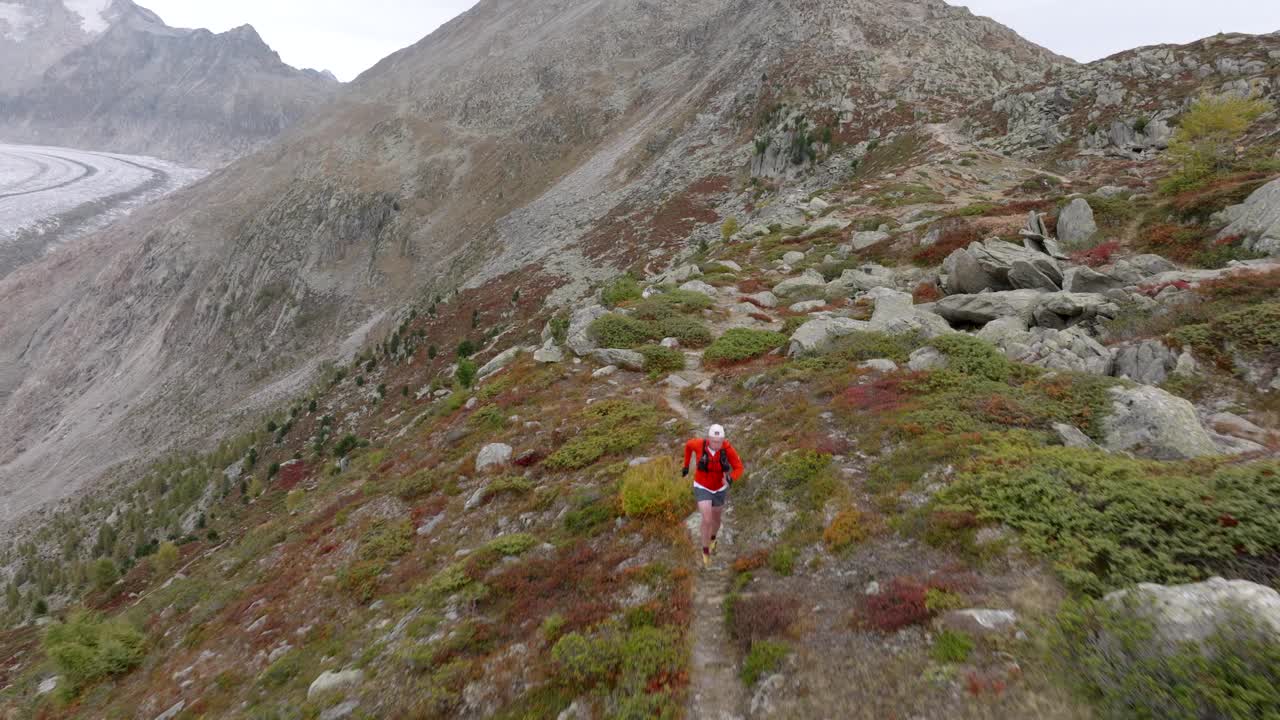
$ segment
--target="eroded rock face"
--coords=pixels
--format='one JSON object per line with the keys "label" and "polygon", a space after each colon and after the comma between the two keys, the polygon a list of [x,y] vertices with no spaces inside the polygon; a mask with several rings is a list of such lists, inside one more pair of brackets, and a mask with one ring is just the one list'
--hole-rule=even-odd
{"label": "eroded rock face", "polygon": [[1280,255],[1280,178],[1267,184],[1253,193],[1244,203],[1227,208],[1216,218],[1230,224],[1218,234],[1220,239],[1239,236],[1244,238],[1244,248],[1274,256]]}
{"label": "eroded rock face", "polygon": [[1204,582],[1172,586],[1144,583],[1131,590],[1119,591],[1106,596],[1109,602],[1120,605],[1132,602],[1135,610],[1154,622],[1158,633],[1163,640],[1171,643],[1202,642],[1222,626],[1242,614],[1253,620],[1262,632],[1270,632],[1280,641],[1280,594],[1274,589],[1243,580],[1227,580],[1216,576]]}
{"label": "eroded rock face", "polygon": [[1194,406],[1190,402],[1155,387],[1143,386],[1135,388],[1113,388],[1109,391],[1113,401],[1112,413],[1105,420],[1104,448],[1113,452],[1131,452],[1142,456],[1165,460],[1190,459],[1218,454],[1217,447],[1198,419]]}
{"label": "eroded rock face", "polygon": [[1115,375],[1136,382],[1149,385],[1158,385],[1166,380],[1177,366],[1179,356],[1162,342],[1154,340],[1144,342],[1119,348],[1116,352]]}

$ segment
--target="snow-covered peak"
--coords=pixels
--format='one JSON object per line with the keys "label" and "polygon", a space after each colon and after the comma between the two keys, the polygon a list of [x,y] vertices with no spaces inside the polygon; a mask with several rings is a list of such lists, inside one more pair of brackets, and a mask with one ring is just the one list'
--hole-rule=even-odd
{"label": "snow-covered peak", "polygon": [[107,30],[111,24],[108,15],[108,11],[111,7],[113,0],[62,0],[63,5],[70,11],[80,17],[82,30],[91,35],[98,35]]}

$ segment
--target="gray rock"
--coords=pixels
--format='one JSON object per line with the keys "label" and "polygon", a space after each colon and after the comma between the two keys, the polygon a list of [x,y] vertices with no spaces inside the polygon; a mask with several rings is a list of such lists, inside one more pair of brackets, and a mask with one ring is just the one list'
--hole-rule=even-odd
{"label": "gray rock", "polygon": [[768,291],[764,291],[750,295],[744,296],[753,303],[758,306],[771,309],[778,307],[779,303],[779,298],[773,293]]}
{"label": "gray rock", "polygon": [[731,260],[717,260],[716,264],[734,273],[742,273],[742,267],[737,263]]}
{"label": "gray rock", "polygon": [[807,238],[826,232],[837,232],[846,228],[853,223],[851,220],[843,219],[838,219],[829,217],[818,221],[809,227],[800,237]]}
{"label": "gray rock", "polygon": [[1268,632],[1280,640],[1280,594],[1274,589],[1243,580],[1227,580],[1215,577],[1203,582],[1172,586],[1144,583],[1131,590],[1118,591],[1106,596],[1106,600],[1116,605],[1123,605],[1132,600],[1135,610],[1155,623],[1158,636],[1167,643],[1203,642],[1225,623],[1232,621],[1234,612],[1251,617],[1263,632]]}
{"label": "gray rock", "polygon": [[593,371],[592,377],[597,379],[607,377],[616,373],[619,368],[614,365],[609,365]]}
{"label": "gray rock", "polygon": [[954,332],[948,323],[936,313],[921,309],[914,305],[913,295],[882,287],[873,289],[865,296],[875,302],[875,309],[870,323],[871,329],[891,334],[903,334],[917,331],[927,339]]}
{"label": "gray rock", "polygon": [[1097,234],[1098,230],[1093,211],[1087,201],[1082,198],[1076,198],[1069,203],[1059,215],[1057,227],[1058,239],[1068,247],[1075,246],[1088,242]]}
{"label": "gray rock", "polygon": [[505,465],[510,461],[513,453],[513,449],[510,445],[499,443],[492,443],[483,447],[477,456],[475,463],[476,472],[479,472],[491,467]]}
{"label": "gray rock", "polygon": [[1057,284],[1062,282],[1062,271],[1057,261],[1048,255],[1000,240],[992,239],[984,242],[971,244],[967,251],[985,272],[1008,285],[1008,274],[1016,261],[1028,262]]}
{"label": "gray rock", "polygon": [[908,368],[912,371],[919,372],[943,369],[949,365],[949,359],[937,349],[930,346],[926,346],[918,349],[909,356]]}
{"label": "gray rock", "polygon": [[521,351],[520,347],[513,347],[496,356],[479,369],[477,374],[478,378],[484,378],[497,372],[507,367],[517,359]]}
{"label": "gray rock", "polygon": [[1123,279],[1099,272],[1091,268],[1085,267],[1075,267],[1067,270],[1064,274],[1062,289],[1067,292],[1076,293],[1096,293],[1100,294],[1123,288],[1128,284]]}
{"label": "gray rock", "polygon": [[59,683],[61,677],[56,676],[43,679],[38,685],[36,693],[38,696],[47,694],[53,691]]}
{"label": "gray rock", "polygon": [[1135,382],[1150,385],[1158,385],[1166,380],[1177,364],[1177,355],[1162,342],[1155,339],[1116,349],[1114,373],[1116,377],[1126,378]]}
{"label": "gray rock", "polygon": [[1112,413],[1103,421],[1106,434],[1103,444],[1106,449],[1113,452],[1125,451],[1157,459],[1170,460],[1187,459],[1218,454],[1212,439],[1200,423],[1191,403],[1155,387],[1142,386],[1135,388],[1113,388],[1109,391],[1113,401]]}
{"label": "gray rock", "polygon": [[1008,273],[1008,283],[1015,289],[1031,289],[1051,292],[1058,291],[1059,287],[1057,283],[1034,264],[1023,260],[1018,260],[1012,264]]}
{"label": "gray rock", "polygon": [[679,339],[674,337],[669,337],[661,339],[660,346],[669,349],[678,349],[680,346]]}
{"label": "gray rock", "polygon": [[792,266],[799,264],[805,260],[805,253],[797,251],[789,251],[783,255],[782,262],[787,265]]}
{"label": "gray rock", "polygon": [[589,353],[593,361],[605,366],[614,366],[634,371],[643,371],[645,364],[645,357],[637,351],[622,349],[598,349]]}
{"label": "gray rock", "polygon": [[862,250],[870,247],[890,238],[890,234],[886,232],[876,231],[868,231],[866,232],[857,232],[852,235],[851,240],[854,250]]}
{"label": "gray rock", "polygon": [[365,678],[362,670],[354,669],[339,672],[327,671],[318,676],[309,687],[307,695],[308,701],[329,692],[336,692],[351,689],[361,684]]}
{"label": "gray rock", "polygon": [[945,628],[977,635],[997,633],[1009,630],[1016,626],[1017,616],[1013,610],[975,609],[965,609],[946,612],[939,619],[939,625]]}
{"label": "gray rock", "polygon": [[943,261],[943,269],[946,279],[944,287],[949,294],[975,294],[990,290],[1001,290],[1004,283],[984,270],[967,250],[960,249],[955,251]]}
{"label": "gray rock", "polygon": [[703,274],[701,270],[697,265],[691,264],[687,264],[676,268],[662,276],[658,284],[669,283],[684,283],[695,277],[699,277]]}
{"label": "gray rock", "polygon": [[808,313],[826,306],[826,300],[811,300],[809,301],[803,301],[792,305],[788,308],[791,312],[802,313]]}
{"label": "gray rock", "polygon": [[834,342],[840,338],[861,331],[867,331],[871,329],[870,323],[840,317],[830,317],[811,320],[803,325],[792,335],[788,354],[794,357],[819,353],[829,350]]}
{"label": "gray rock", "polygon": [[957,295],[947,296],[935,304],[935,312],[950,322],[983,325],[1000,318],[1018,317],[1029,325],[1035,309],[1040,303],[1043,293],[1033,290],[1013,290],[990,293]]}
{"label": "gray rock", "polygon": [[533,354],[533,361],[544,364],[551,364],[563,362],[564,358],[564,353],[562,349],[555,344],[554,340],[548,339],[544,345]]}
{"label": "gray rock", "polygon": [[866,292],[878,287],[895,287],[894,271],[879,265],[869,264],[853,269],[846,269],[839,278],[827,284],[825,291],[825,297],[829,300],[852,297],[861,292]]}
{"label": "gray rock", "polygon": [[320,713],[319,720],[342,720],[350,716],[359,706],[359,701],[355,700],[348,700],[325,710]]}
{"label": "gray rock", "polygon": [[858,367],[871,370],[882,373],[891,373],[898,371],[898,366],[894,361],[887,359],[873,359],[859,363]]}
{"label": "gray rock", "polygon": [[708,296],[714,298],[717,293],[716,289],[712,286],[702,281],[694,280],[682,284],[679,289],[681,290],[700,293]]}
{"label": "gray rock", "polygon": [[1083,432],[1076,427],[1063,423],[1053,423],[1052,428],[1057,436],[1064,446],[1071,448],[1082,449],[1095,449],[1099,447],[1096,443]]}
{"label": "gray rock", "polygon": [[1267,183],[1249,196],[1244,203],[1228,208],[1214,218],[1229,223],[1219,234],[1220,239],[1239,235],[1244,238],[1243,246],[1247,249],[1274,256],[1280,255],[1280,179]]}
{"label": "gray rock", "polygon": [[1080,326],[1065,329],[1035,328],[1029,331],[1025,337],[1006,341],[1001,347],[1011,359],[1049,369],[1105,375],[1111,375],[1113,363],[1113,352],[1096,341]]}
{"label": "gray rock", "polygon": [[175,704],[167,709],[167,710],[156,716],[155,720],[171,720],[176,717],[185,708],[186,704],[185,700],[180,700]]}
{"label": "gray rock", "polygon": [[1002,348],[1011,341],[1024,342],[1029,342],[1028,323],[1021,317],[1014,316],[999,318],[988,323],[976,334],[977,337]]}
{"label": "gray rock", "polygon": [[1208,417],[1208,424],[1217,432],[1234,437],[1252,441],[1256,443],[1264,443],[1272,437],[1271,433],[1246,419],[1235,414],[1227,412],[1220,412]]}
{"label": "gray rock", "polygon": [[446,514],[442,512],[434,516],[416,529],[416,534],[421,537],[429,536],[443,521]]}
{"label": "gray rock", "polygon": [[782,281],[773,288],[773,293],[780,298],[789,298],[800,294],[819,295],[823,294],[827,282],[821,274],[811,269],[805,271],[802,275]]}
{"label": "gray rock", "polygon": [[567,336],[566,344],[578,357],[584,357],[598,347],[594,339],[590,336],[589,329],[593,321],[609,313],[606,309],[599,305],[590,305],[577,310],[572,314]]}
{"label": "gray rock", "polygon": [[1082,324],[1087,324],[1116,317],[1119,313],[1119,307],[1102,294],[1070,293],[1063,292],[1044,295],[1033,311],[1034,322],[1036,326],[1056,329],[1063,329]]}
{"label": "gray rock", "polygon": [[581,700],[574,700],[569,707],[559,713],[556,720],[592,720],[593,717],[588,702]]}

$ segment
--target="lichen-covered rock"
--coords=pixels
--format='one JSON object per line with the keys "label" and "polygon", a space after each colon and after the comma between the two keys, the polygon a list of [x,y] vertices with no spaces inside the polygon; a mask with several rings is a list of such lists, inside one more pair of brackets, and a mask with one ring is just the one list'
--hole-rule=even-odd
{"label": "lichen-covered rock", "polygon": [[477,373],[477,378],[484,378],[497,372],[507,367],[517,359],[521,351],[520,347],[513,347],[496,356],[479,369]]}
{"label": "lichen-covered rock", "polygon": [[678,288],[681,290],[700,293],[713,298],[716,296],[716,289],[712,286],[702,281],[694,280],[683,284]]}
{"label": "lichen-covered rock", "polygon": [[1114,373],[1116,377],[1126,378],[1139,383],[1150,385],[1158,385],[1164,382],[1177,365],[1178,355],[1161,341],[1152,340],[1116,349]]}
{"label": "lichen-covered rock", "polygon": [[779,303],[778,297],[771,292],[767,291],[763,291],[754,294],[743,296],[748,300],[755,305],[760,307],[772,309],[778,307]]}
{"label": "lichen-covered rock", "polygon": [[1172,586],[1144,583],[1131,590],[1118,591],[1107,596],[1107,601],[1119,606],[1132,603],[1135,610],[1154,622],[1160,638],[1168,643],[1203,642],[1225,623],[1232,622],[1234,614],[1242,614],[1252,619],[1261,631],[1271,633],[1280,642],[1280,594],[1274,589],[1243,580],[1225,580],[1219,576],[1203,582]]}
{"label": "lichen-covered rock", "polygon": [[1059,216],[1057,226],[1058,239],[1068,247],[1089,241],[1097,234],[1098,230],[1093,211],[1088,202],[1082,198],[1075,198],[1062,211]]}
{"label": "lichen-covered rock", "polygon": [[915,307],[913,295],[883,287],[873,289],[865,296],[875,302],[875,309],[870,324],[873,330],[893,334],[903,334],[911,332],[919,332],[923,337],[930,338],[954,332],[946,320],[934,313]]}
{"label": "lichen-covered rock", "polygon": [[949,363],[947,356],[937,349],[930,346],[926,346],[918,349],[909,356],[908,367],[913,373],[946,368]]}
{"label": "lichen-covered rock", "polygon": [[1076,293],[1103,293],[1125,287],[1128,283],[1123,279],[1082,266],[1068,269],[1064,274],[1062,288],[1065,292]]}
{"label": "lichen-covered rock", "polygon": [[592,323],[609,312],[601,305],[590,305],[575,310],[571,316],[567,337],[566,344],[578,357],[584,357],[597,347],[596,341],[592,338],[589,331]]}
{"label": "lichen-covered rock", "polygon": [[643,371],[645,363],[645,357],[637,351],[622,349],[597,349],[590,353],[591,359],[604,366],[614,366],[634,371]]}
{"label": "lichen-covered rock", "polygon": [[780,298],[788,298],[804,294],[815,295],[823,295],[827,282],[821,274],[814,270],[809,269],[799,276],[784,280],[776,285],[773,289],[773,293]]}
{"label": "lichen-covered rock", "polygon": [[935,304],[935,312],[950,322],[974,325],[985,325],[994,320],[1007,317],[1018,317],[1029,325],[1034,310],[1040,302],[1043,293],[1033,290],[1012,290],[1006,291],[976,294],[954,295],[943,298]]}
{"label": "lichen-covered rock", "polygon": [[869,291],[879,287],[886,287],[891,288],[896,285],[894,271],[879,265],[869,264],[860,267],[844,270],[841,276],[826,285],[825,296],[828,300],[853,297],[859,293]]}
{"label": "lichen-covered rock", "polygon": [[789,355],[793,357],[819,353],[829,350],[835,341],[856,332],[872,330],[870,323],[840,317],[826,317],[812,320],[799,327],[790,339]]}
{"label": "lichen-covered rock", "polygon": [[1219,233],[1219,238],[1243,237],[1243,244],[1247,249],[1270,255],[1280,255],[1280,180],[1275,180],[1260,188],[1248,197],[1244,203],[1230,207],[1220,213],[1217,219],[1230,223]]}
{"label": "lichen-covered rock", "polygon": [[1142,386],[1135,388],[1112,387],[1109,392],[1113,402],[1112,413],[1104,420],[1105,436],[1103,446],[1111,452],[1125,451],[1152,458],[1166,460],[1189,459],[1217,454],[1217,447],[1198,419],[1194,406],[1188,401],[1155,387]]}
{"label": "lichen-covered rock", "polygon": [[364,679],[364,672],[358,669],[353,669],[339,672],[327,671],[318,676],[309,687],[307,695],[309,700],[327,693],[351,689],[361,684]]}
{"label": "lichen-covered rock", "polygon": [[492,467],[506,465],[510,460],[513,454],[513,449],[510,445],[499,443],[494,443],[484,446],[476,457],[475,466],[477,473]]}

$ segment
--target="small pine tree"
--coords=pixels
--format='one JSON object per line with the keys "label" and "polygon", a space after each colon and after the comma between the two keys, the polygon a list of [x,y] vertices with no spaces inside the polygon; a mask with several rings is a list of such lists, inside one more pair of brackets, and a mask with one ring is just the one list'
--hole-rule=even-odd
{"label": "small pine tree", "polygon": [[180,554],[176,546],[173,542],[166,541],[160,545],[154,559],[154,563],[157,571],[162,575],[166,575],[176,567],[180,559]]}
{"label": "small pine tree", "polygon": [[99,591],[103,591],[111,587],[119,580],[120,574],[119,570],[115,562],[110,558],[99,558],[93,565],[91,571],[91,580],[95,589]]}
{"label": "small pine tree", "polygon": [[437,357],[438,351],[436,345],[430,345],[427,351],[427,355],[429,360],[433,360]]}
{"label": "small pine tree", "polygon": [[464,359],[459,362],[455,376],[460,385],[464,388],[471,388],[474,383],[477,372],[477,368],[475,363],[468,359]]}
{"label": "small pine tree", "polygon": [[49,611],[47,603],[45,599],[42,597],[36,600],[33,607],[34,614],[38,617],[47,615]]}
{"label": "small pine tree", "polygon": [[313,399],[309,401],[308,410],[308,414],[314,414],[317,410],[317,400]]}

